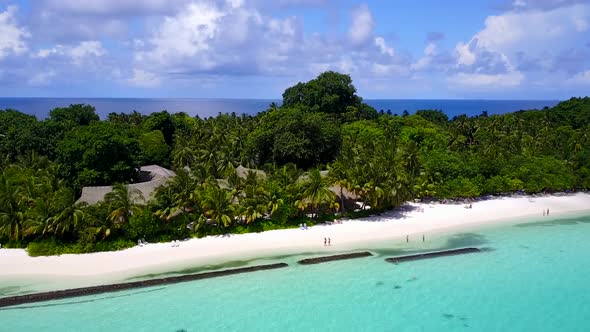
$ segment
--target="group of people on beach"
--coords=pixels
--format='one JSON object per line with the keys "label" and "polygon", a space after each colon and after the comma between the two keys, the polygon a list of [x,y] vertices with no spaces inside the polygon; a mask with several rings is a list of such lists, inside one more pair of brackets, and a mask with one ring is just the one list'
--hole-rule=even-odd
{"label": "group of people on beach", "polygon": [[548,210],[550,209],[545,210],[544,208],[543,210],[543,216],[548,216],[550,211]]}
{"label": "group of people on beach", "polygon": [[328,237],[327,239],[325,236],[324,241],[324,246],[331,246],[331,238]]}

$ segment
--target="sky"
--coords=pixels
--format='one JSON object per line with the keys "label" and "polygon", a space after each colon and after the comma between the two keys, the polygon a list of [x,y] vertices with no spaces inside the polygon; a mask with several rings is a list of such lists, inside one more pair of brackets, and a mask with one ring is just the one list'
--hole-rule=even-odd
{"label": "sky", "polygon": [[590,94],[590,0],[364,0],[0,0],[0,97],[107,97],[170,98],[239,98],[278,99],[286,88],[300,81],[308,81],[324,71],[331,70],[350,74],[361,97],[372,99],[560,99]]}

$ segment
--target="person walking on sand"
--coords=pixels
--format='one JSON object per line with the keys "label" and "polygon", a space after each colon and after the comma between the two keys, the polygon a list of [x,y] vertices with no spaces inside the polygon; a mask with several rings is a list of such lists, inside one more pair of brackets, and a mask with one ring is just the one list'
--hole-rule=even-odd
{"label": "person walking on sand", "polygon": [[422,238],[424,243],[425,241],[425,235],[424,236],[424,233]]}
{"label": "person walking on sand", "polygon": [[328,238],[328,246],[331,246],[331,238]]}
{"label": "person walking on sand", "polygon": [[325,236],[324,241],[324,246],[328,245],[327,244],[327,239]]}
{"label": "person walking on sand", "polygon": [[406,243],[410,242],[409,241],[409,235],[406,235]]}
{"label": "person walking on sand", "polygon": [[547,209],[547,216],[549,216],[549,209]]}

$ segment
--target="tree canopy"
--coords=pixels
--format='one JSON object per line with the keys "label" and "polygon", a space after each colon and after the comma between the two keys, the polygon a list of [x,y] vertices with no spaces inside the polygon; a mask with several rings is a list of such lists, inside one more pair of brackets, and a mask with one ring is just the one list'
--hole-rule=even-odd
{"label": "tree canopy", "polygon": [[97,185],[107,185],[117,182],[133,182],[139,174],[140,146],[139,141],[127,134],[124,128],[107,122],[98,122],[87,126],[78,127],[67,133],[63,140],[59,142],[56,152],[57,156],[56,160],[60,165],[60,169],[64,178],[72,180],[76,186]]}
{"label": "tree canopy", "polygon": [[375,109],[363,103],[361,98],[356,94],[356,88],[353,86],[351,76],[330,71],[321,74],[316,78],[305,83],[299,83],[285,90],[283,97],[282,107],[289,108],[298,108],[304,111],[325,113],[338,115],[340,119],[348,121],[362,119],[373,119],[377,117],[377,113]]}
{"label": "tree canopy", "polygon": [[271,163],[282,165],[289,163],[295,163],[298,167],[306,169],[319,164],[325,164],[332,161],[339,151],[341,141],[339,123],[326,114],[302,112],[296,108],[283,108],[279,109],[272,109],[261,117],[259,126],[248,135],[248,142],[249,152],[255,161],[260,165]]}
{"label": "tree canopy", "polygon": [[[358,97],[350,76],[328,71],[307,83],[300,83],[286,90],[281,107],[274,105],[256,115],[221,114],[208,118],[192,117],[184,113],[171,114],[166,111],[145,115],[138,113],[111,113],[105,121],[100,121],[92,105],[78,105],[52,110],[48,119],[41,120],[15,110],[0,110],[0,243],[16,247],[27,247],[31,255],[115,250],[131,246],[144,236],[157,242],[213,234],[252,232],[288,227],[334,219],[336,213],[353,217],[393,208],[410,199],[458,199],[523,191],[529,193],[590,189],[590,98],[573,98],[550,108],[495,115],[460,115],[450,119],[440,110],[423,110],[398,116],[383,112],[378,114]],[[138,180],[140,166],[154,163],[173,168],[177,175],[156,191],[155,197],[142,199],[128,184]],[[92,205],[76,203],[81,189],[87,185],[114,185],[114,190],[102,202]]]}

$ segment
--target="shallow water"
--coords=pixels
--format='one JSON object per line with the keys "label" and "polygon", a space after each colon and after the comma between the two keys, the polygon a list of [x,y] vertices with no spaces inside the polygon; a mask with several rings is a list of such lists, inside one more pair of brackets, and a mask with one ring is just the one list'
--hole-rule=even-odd
{"label": "shallow water", "polygon": [[277,331],[302,331],[307,330],[340,331],[589,331],[590,292],[586,289],[590,272],[590,216],[532,222],[451,235],[431,241],[437,246],[446,248],[475,246],[494,249],[486,252],[409,262],[394,265],[384,261],[385,257],[422,250],[429,244],[411,243],[406,250],[394,245],[373,251],[374,257],[307,266],[292,264],[298,257],[280,258],[291,264],[288,268],[109,294],[0,309],[0,331]]}

